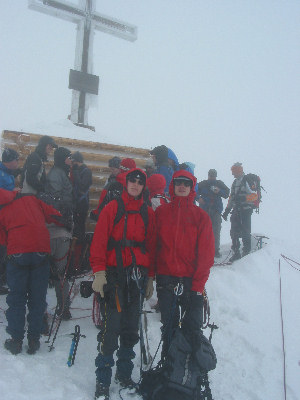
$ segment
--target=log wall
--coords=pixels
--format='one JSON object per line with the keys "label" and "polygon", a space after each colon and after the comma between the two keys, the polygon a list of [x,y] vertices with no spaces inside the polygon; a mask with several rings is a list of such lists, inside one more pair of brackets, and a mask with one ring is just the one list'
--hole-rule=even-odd
{"label": "log wall", "polygon": [[[138,167],[144,169],[146,161],[151,157],[148,149],[137,148],[133,147],[110,144],[52,136],[59,146],[67,147],[71,152],[80,151],[83,156],[85,164],[92,170],[93,178],[93,183],[90,189],[90,209],[94,209],[97,205],[101,192],[110,173],[108,166],[108,160],[116,155],[121,158],[125,158],[129,157],[134,159]],[[27,157],[35,148],[39,140],[42,135],[32,133],[4,130],[1,135],[1,154],[5,147],[15,149],[20,155],[20,167],[22,167]],[[87,231],[93,231],[95,225],[88,217],[87,226]],[[46,164],[47,172],[53,165],[53,153]]]}

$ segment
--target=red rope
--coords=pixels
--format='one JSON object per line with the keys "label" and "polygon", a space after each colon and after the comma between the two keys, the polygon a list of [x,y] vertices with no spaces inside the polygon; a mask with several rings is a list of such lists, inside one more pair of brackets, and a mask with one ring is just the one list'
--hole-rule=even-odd
{"label": "red rope", "polygon": [[281,323],[282,341],[283,361],[283,370],[284,388],[284,399],[286,400],[286,361],[285,346],[284,327],[283,317],[282,302],[282,292],[281,275],[280,258],[279,260],[279,265],[278,263],[279,269],[279,273],[280,293],[280,305]]}

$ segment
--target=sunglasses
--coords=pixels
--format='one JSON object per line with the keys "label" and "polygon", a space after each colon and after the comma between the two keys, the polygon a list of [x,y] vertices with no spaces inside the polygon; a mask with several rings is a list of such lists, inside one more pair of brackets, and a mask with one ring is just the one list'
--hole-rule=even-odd
{"label": "sunglasses", "polygon": [[178,178],[180,179],[174,179],[174,184],[175,186],[179,186],[183,184],[186,187],[191,187],[192,189],[193,183],[191,180],[182,179]]}
{"label": "sunglasses", "polygon": [[145,183],[141,180],[136,178],[131,177],[127,180],[132,183],[137,183],[139,185],[144,186]]}

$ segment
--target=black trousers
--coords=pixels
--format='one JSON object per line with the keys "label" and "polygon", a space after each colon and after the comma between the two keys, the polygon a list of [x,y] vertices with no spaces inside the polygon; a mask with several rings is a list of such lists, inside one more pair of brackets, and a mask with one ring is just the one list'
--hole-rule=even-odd
{"label": "black trousers", "polygon": [[[180,320],[183,318],[182,324],[183,328],[188,330],[197,331],[201,329],[203,321],[203,297],[201,296],[202,300],[202,304],[195,307],[192,303],[191,289],[192,283],[192,278],[183,277],[182,279],[174,276],[158,275],[156,278],[156,285],[159,307],[161,312],[162,334],[163,345],[162,352],[162,358],[166,355],[174,333],[179,324]],[[176,293],[176,288],[181,289],[177,284],[182,284],[182,292]]]}
{"label": "black trousers", "polygon": [[239,238],[242,238],[243,246],[243,251],[246,253],[250,252],[251,248],[251,218],[253,210],[249,209],[244,210],[242,209],[233,209],[230,221],[231,221],[231,228],[230,233],[232,241],[232,249],[235,253],[239,250],[240,246],[240,242]]}
{"label": "black trousers", "polygon": [[100,331],[97,338],[98,342],[98,351],[104,355],[111,355],[118,347],[118,341],[120,338],[120,345],[127,348],[133,348],[135,344],[139,342],[139,328],[140,308],[142,300],[141,289],[143,293],[147,277],[146,270],[140,267],[141,277],[137,283],[133,278],[133,267],[124,268],[121,278],[117,272],[117,268],[112,267],[107,269],[107,284],[104,288],[104,299],[100,299],[100,310],[102,318]]}

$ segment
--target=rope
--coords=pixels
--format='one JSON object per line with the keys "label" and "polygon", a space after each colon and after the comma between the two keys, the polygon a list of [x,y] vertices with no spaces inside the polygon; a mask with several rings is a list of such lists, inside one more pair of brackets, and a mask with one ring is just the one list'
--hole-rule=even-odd
{"label": "rope", "polygon": [[292,265],[289,261],[290,261],[300,266],[300,263],[297,262],[293,260],[282,254],[281,253],[281,257],[293,268],[300,272],[300,269],[299,269]]}
{"label": "rope", "polygon": [[279,275],[280,295],[280,307],[281,323],[282,341],[283,361],[283,370],[284,390],[284,399],[286,400],[286,375],[286,359],[285,346],[284,327],[283,317],[282,302],[282,290],[281,277],[281,273],[280,258],[279,261],[278,265],[279,269]]}

